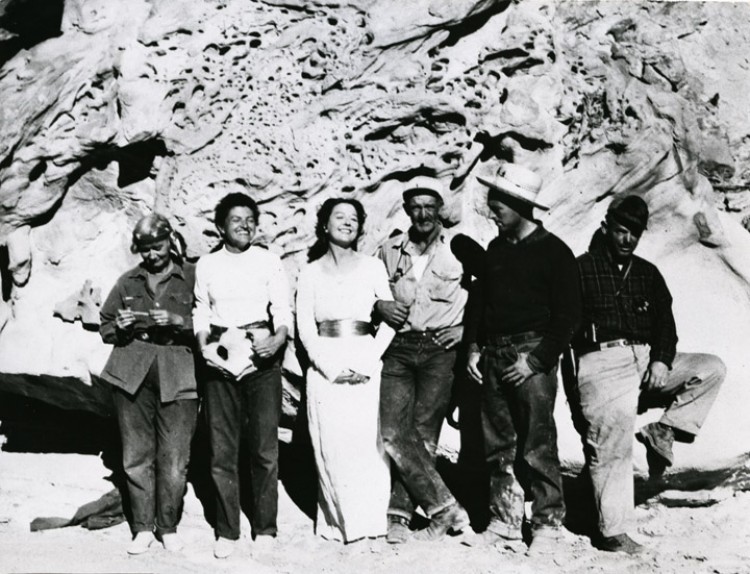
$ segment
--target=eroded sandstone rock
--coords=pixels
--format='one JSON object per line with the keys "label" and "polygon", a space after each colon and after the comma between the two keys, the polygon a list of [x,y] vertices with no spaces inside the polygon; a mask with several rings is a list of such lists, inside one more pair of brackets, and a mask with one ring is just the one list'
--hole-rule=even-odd
{"label": "eroded sandstone rock", "polygon": [[[293,277],[313,240],[315,211],[326,197],[343,194],[361,198],[369,214],[361,249],[369,253],[396,229],[408,226],[397,185],[417,176],[437,177],[448,191],[445,214],[450,223],[485,244],[495,233],[483,214],[484,191],[475,176],[491,177],[501,162],[514,161],[539,170],[546,182],[541,201],[553,207],[544,223],[581,253],[613,196],[636,192],[648,200],[653,219],[639,249],[662,268],[674,295],[682,348],[718,352],[729,364],[729,379],[701,439],[677,458],[690,463],[736,454],[750,438],[750,422],[732,409],[750,398],[742,383],[748,365],[743,343],[750,335],[750,237],[741,223],[750,213],[743,191],[750,182],[747,60],[750,6],[739,3],[554,2],[483,0],[356,0],[349,2],[274,0],[67,0],[59,35],[17,54],[0,68],[0,240],[12,254],[3,278],[8,300],[0,304],[0,374],[70,377],[88,384],[99,372],[109,352],[95,334],[53,318],[53,306],[88,280],[104,294],[136,259],[128,250],[130,229],[138,216],[155,208],[167,214],[186,239],[191,257],[205,253],[218,242],[211,216],[216,200],[229,191],[249,192],[261,205],[260,235],[283,259]],[[563,457],[580,456],[563,402],[558,406]],[[68,398],[28,380],[28,393],[69,406]],[[719,452],[711,445],[731,431],[734,440]],[[297,389],[288,385],[288,414],[292,414]]]}

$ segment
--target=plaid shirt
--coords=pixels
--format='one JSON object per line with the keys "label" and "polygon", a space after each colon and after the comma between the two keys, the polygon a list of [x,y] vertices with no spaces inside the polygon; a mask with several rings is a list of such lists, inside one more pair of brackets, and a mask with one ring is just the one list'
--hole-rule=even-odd
{"label": "plaid shirt", "polygon": [[622,338],[639,341],[651,346],[650,360],[664,363],[671,368],[676,352],[677,337],[674,319],[671,308],[672,298],[664,279],[656,267],[647,261],[633,255],[621,271],[613,260],[603,242],[600,230],[593,238],[588,252],[577,259],[581,284],[583,304],[583,321],[581,330],[574,342],[574,346],[581,347],[595,342],[599,343]]}

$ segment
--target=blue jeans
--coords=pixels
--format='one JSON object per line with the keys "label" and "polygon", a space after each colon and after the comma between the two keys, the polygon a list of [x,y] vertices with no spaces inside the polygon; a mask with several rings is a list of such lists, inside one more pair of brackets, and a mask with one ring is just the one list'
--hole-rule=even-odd
{"label": "blue jeans", "polygon": [[162,534],[175,532],[181,517],[191,442],[196,426],[198,409],[198,399],[184,399],[161,403],[157,363],[155,359],[143,383],[134,395],[113,386],[113,400],[120,430],[123,454],[123,466],[126,476],[132,516],[132,532],[153,531]]}
{"label": "blue jeans", "polygon": [[435,459],[440,430],[450,402],[456,351],[445,349],[433,341],[429,333],[398,333],[383,357],[380,400],[380,424],[384,446],[392,461],[392,490],[388,514],[410,519],[416,502],[430,517],[456,501],[435,469]]}
{"label": "blue jeans", "polygon": [[486,455],[490,480],[490,510],[494,520],[499,520],[512,529],[521,527],[524,510],[524,498],[532,501],[531,527],[561,526],[565,515],[560,468],[557,447],[557,435],[553,414],[557,388],[556,367],[547,373],[534,374],[518,386],[502,382],[500,373],[517,360],[519,353],[526,353],[534,349],[538,343],[538,338],[521,344],[498,347],[488,346],[483,354],[482,421]]}
{"label": "blue jeans", "polygon": [[253,510],[251,524],[254,535],[275,535],[277,531],[278,477],[278,429],[281,412],[282,392],[280,368],[278,363],[263,367],[238,381],[225,379],[217,370],[209,369],[210,376],[205,385],[205,410],[208,424],[211,453],[211,473],[216,489],[217,499],[216,536],[233,540],[240,537],[240,489],[239,460],[241,439],[246,439],[250,458],[250,468]]}

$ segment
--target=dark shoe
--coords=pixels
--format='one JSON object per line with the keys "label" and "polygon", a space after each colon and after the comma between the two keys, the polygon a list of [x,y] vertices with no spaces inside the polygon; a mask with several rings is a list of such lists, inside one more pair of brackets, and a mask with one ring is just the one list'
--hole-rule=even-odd
{"label": "dark shoe", "polygon": [[453,503],[452,505],[437,513],[431,517],[431,522],[425,529],[421,530],[414,534],[413,539],[421,541],[436,541],[441,539],[448,533],[459,533],[471,523],[468,515],[464,509],[457,503]]}
{"label": "dark shoe", "polygon": [[527,551],[527,556],[537,556],[553,554],[557,553],[560,548],[559,544],[562,537],[562,533],[560,528],[548,526],[549,527],[539,527],[533,530],[531,542]]}
{"label": "dark shoe", "polygon": [[626,534],[615,535],[617,536],[605,537],[601,536],[594,541],[594,546],[601,551],[626,553],[631,555],[635,555],[645,551],[645,547],[642,545],[636,542]]}
{"label": "dark shoe", "polygon": [[411,536],[411,532],[409,528],[409,521],[403,517],[399,516],[388,516],[388,529],[386,537],[386,542],[390,544],[402,544],[408,542]]}
{"label": "dark shoe", "polygon": [[659,477],[663,474],[667,467],[672,466],[673,462],[672,446],[674,441],[674,430],[670,427],[658,422],[643,426],[636,435],[637,440],[646,446],[649,474],[651,478]]}
{"label": "dark shoe", "polygon": [[462,541],[463,546],[478,547],[489,546],[510,541],[518,541],[522,540],[522,535],[520,526],[514,527],[503,522],[494,517],[485,531],[471,536],[465,537]]}

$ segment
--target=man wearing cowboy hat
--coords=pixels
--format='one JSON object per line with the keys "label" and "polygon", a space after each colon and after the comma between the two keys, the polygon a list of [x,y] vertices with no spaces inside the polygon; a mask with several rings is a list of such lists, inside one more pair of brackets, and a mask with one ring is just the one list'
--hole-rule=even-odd
{"label": "man wearing cowboy hat", "polygon": [[409,526],[415,505],[420,505],[431,520],[430,525],[415,535],[420,540],[438,540],[450,530],[459,531],[470,524],[468,516],[445,485],[434,466],[440,431],[450,403],[456,348],[462,338],[464,309],[468,295],[463,283],[463,268],[452,253],[450,245],[453,235],[442,226],[438,215],[444,202],[435,180],[420,177],[410,181],[403,193],[404,208],[412,221],[408,232],[389,239],[380,249],[380,256],[386,265],[395,302],[377,301],[376,312],[398,332],[384,355],[381,382],[380,425],[385,448],[392,460],[393,483],[389,511],[388,543],[403,543],[409,539]]}
{"label": "man wearing cowboy hat", "polygon": [[672,446],[674,440],[692,442],[706,417],[727,371],[722,361],[714,355],[676,353],[677,336],[671,308],[672,298],[663,278],[655,266],[633,254],[647,225],[649,214],[647,203],[639,197],[632,195],[612,201],[599,230],[594,234],[588,252],[577,259],[581,280],[583,311],[582,329],[573,342],[578,364],[577,381],[569,398],[578,430],[582,434],[587,466],[598,511],[599,534],[593,542],[601,550],[637,553],[643,548],[625,533],[633,526],[634,487],[632,473],[633,435],[637,413],[656,406],[668,407],[659,421],[648,424],[639,430],[637,437],[646,447],[651,477],[660,476],[673,461]]}
{"label": "man wearing cowboy hat", "polygon": [[482,422],[490,481],[490,502],[491,520],[486,532],[465,542],[471,545],[492,544],[506,540],[520,540],[525,498],[531,500],[530,525],[533,537],[529,553],[545,553],[554,549],[565,514],[553,413],[557,384],[556,374],[559,356],[568,345],[580,319],[580,298],[575,258],[565,243],[547,230],[534,217],[534,209],[549,209],[536,201],[543,181],[536,173],[515,164],[505,164],[493,182],[478,178],[488,188],[487,205],[500,234],[488,246],[482,277],[466,321],[466,341],[469,346],[468,370],[471,377],[482,385]]}

